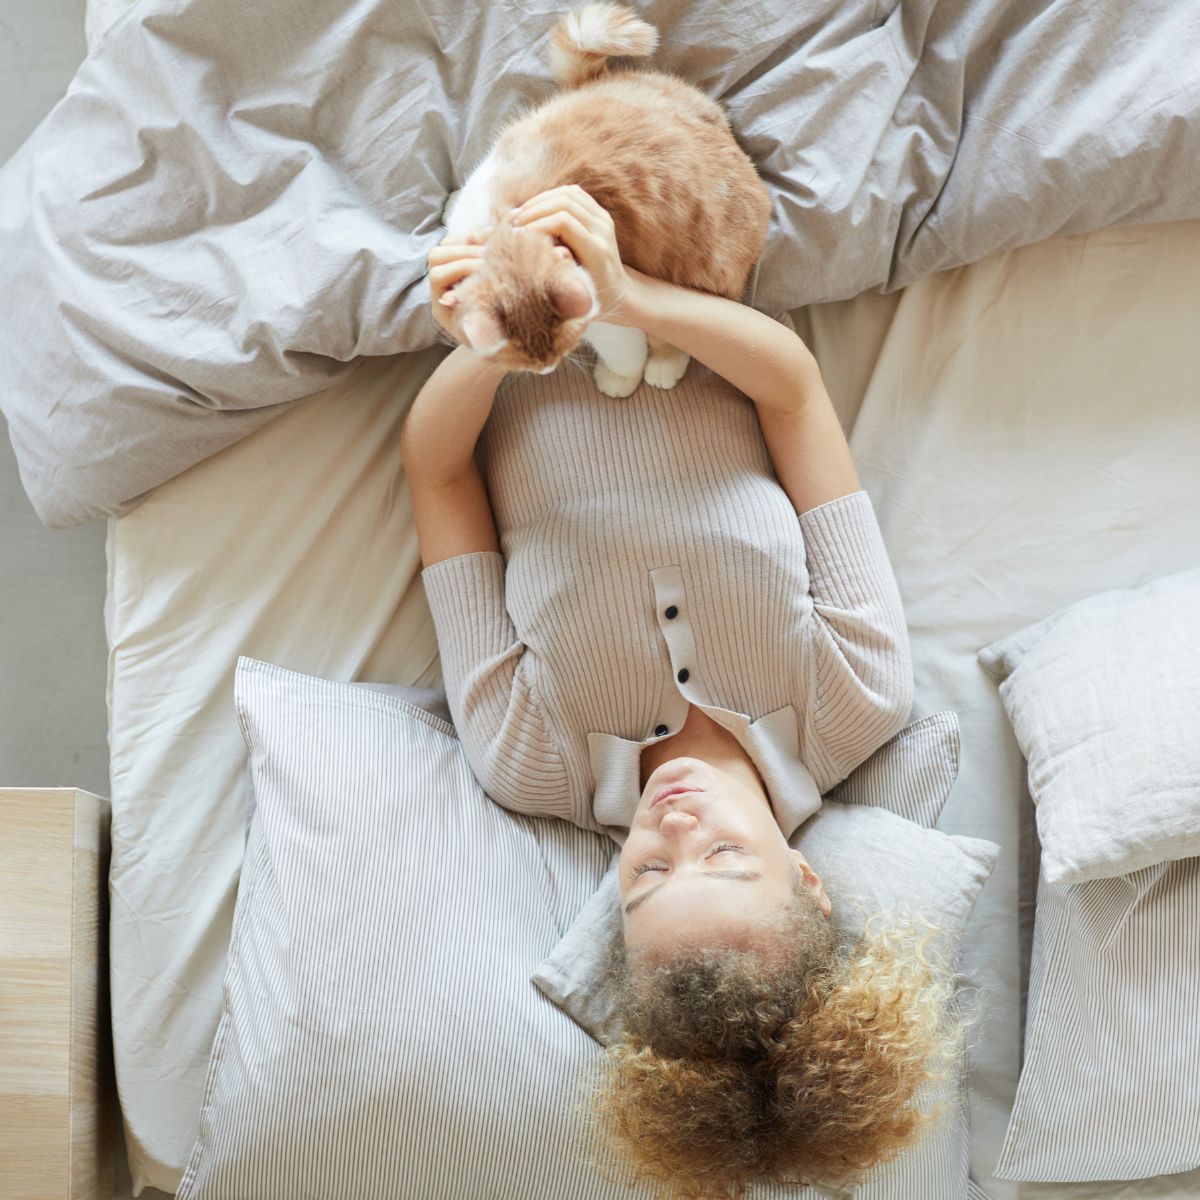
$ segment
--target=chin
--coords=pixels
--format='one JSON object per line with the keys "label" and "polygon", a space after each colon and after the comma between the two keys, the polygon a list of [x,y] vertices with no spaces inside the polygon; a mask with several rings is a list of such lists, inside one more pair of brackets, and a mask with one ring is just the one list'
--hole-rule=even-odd
{"label": "chin", "polygon": [[661,764],[652,771],[647,781],[647,786],[652,779],[657,787],[670,783],[681,782],[703,770],[712,770],[703,760],[688,756],[677,756]]}

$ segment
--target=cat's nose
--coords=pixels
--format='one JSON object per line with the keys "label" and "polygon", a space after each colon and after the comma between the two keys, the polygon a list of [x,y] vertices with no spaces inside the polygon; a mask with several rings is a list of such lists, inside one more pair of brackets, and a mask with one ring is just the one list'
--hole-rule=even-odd
{"label": "cat's nose", "polygon": [[555,363],[537,370],[536,373],[540,375],[545,375],[554,371],[559,364]]}

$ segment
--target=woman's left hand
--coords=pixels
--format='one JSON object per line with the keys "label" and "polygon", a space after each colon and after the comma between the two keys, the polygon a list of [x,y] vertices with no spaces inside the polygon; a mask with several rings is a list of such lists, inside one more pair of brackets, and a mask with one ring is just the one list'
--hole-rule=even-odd
{"label": "woman's left hand", "polygon": [[625,324],[633,299],[636,283],[621,261],[613,218],[590,194],[577,185],[566,185],[539,193],[513,211],[512,218],[516,228],[537,229],[561,240],[592,277],[601,307],[599,318],[617,324]]}

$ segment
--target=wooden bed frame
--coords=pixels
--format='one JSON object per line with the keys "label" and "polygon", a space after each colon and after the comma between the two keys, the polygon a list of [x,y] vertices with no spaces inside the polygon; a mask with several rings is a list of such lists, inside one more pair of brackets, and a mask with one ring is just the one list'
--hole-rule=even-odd
{"label": "wooden bed frame", "polygon": [[75,788],[0,788],[0,1047],[0,1196],[10,1200],[111,1200],[114,1186],[114,1150],[119,1108],[113,1079],[108,991],[108,875],[110,808],[108,800]]}

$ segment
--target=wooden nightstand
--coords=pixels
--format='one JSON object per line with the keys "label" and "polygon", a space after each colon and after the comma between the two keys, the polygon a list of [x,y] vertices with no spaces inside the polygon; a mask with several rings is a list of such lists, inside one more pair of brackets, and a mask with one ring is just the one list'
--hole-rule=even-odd
{"label": "wooden nightstand", "polygon": [[118,1108],[112,1079],[108,984],[108,868],[110,804],[101,797],[72,788],[0,788],[0,1197],[11,1200],[110,1200],[113,1188],[113,1147]]}

